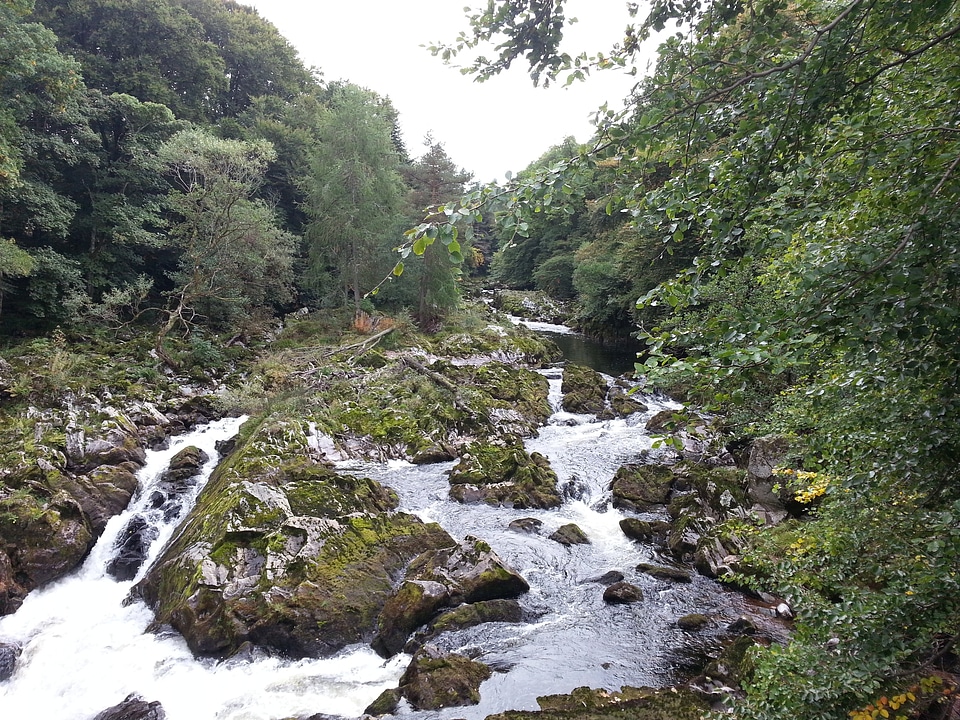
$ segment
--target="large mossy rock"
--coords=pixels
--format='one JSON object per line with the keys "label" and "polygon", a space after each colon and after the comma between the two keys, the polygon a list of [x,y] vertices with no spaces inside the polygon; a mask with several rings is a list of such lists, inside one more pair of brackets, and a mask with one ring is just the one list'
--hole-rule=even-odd
{"label": "large mossy rock", "polygon": [[512,599],[528,591],[529,586],[522,576],[504,563],[488,544],[474,537],[469,536],[457,546],[428,551],[413,560],[407,568],[404,580],[385,603],[377,622],[377,633],[371,645],[380,654],[388,658],[401,650],[412,632],[436,616],[444,609],[488,601]]}
{"label": "large mossy rock", "polygon": [[610,485],[614,507],[635,511],[644,511],[656,506],[665,504],[668,500],[675,477],[674,473],[670,467],[659,465],[627,464],[618,469]]}
{"label": "large mossy rock", "polygon": [[557,477],[546,457],[538,453],[528,453],[518,441],[505,446],[477,443],[470,445],[461,456],[459,462],[450,470],[451,497],[461,502],[480,502],[517,508],[557,508],[562,501],[557,488]]}
{"label": "large mossy rock", "polygon": [[512,711],[490,716],[486,720],[700,720],[710,709],[692,690],[680,687],[659,690],[624,687],[618,692],[582,687],[566,695],[543,696],[537,699],[541,709],[537,711]]}
{"label": "large mossy rock", "polygon": [[575,364],[568,364],[564,367],[561,388],[563,395],[563,409],[571,413],[588,414],[599,414],[604,410],[608,388],[607,382],[601,374],[590,368]]}
{"label": "large mossy rock", "polygon": [[371,479],[341,476],[330,469],[301,458],[287,459],[299,445],[295,438],[301,429],[297,423],[262,423],[245,428],[237,449],[216,471],[175,538],[136,589],[156,612],[157,624],[169,623],[183,634],[194,654],[228,656],[246,642],[296,657],[329,655],[352,643],[371,641],[376,620],[409,562],[425,551],[457,544],[437,524],[427,524],[410,515],[394,512],[396,495]]}
{"label": "large mossy rock", "polygon": [[480,700],[479,688],[483,681],[491,677],[491,671],[486,665],[457,654],[438,655],[428,652],[420,652],[399,680],[400,692],[416,710],[437,710],[443,708],[477,704]]}

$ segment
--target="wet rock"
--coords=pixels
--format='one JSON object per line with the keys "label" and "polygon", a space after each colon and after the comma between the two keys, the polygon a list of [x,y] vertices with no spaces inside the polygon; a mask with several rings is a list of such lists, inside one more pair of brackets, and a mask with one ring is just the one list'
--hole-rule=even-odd
{"label": "wet rock", "polygon": [[119,465],[100,465],[85,475],[63,475],[57,478],[57,485],[72,496],[80,507],[82,514],[86,516],[90,529],[94,536],[99,536],[104,530],[109,519],[123,511],[129,503],[139,484],[135,474],[140,466],[132,461]]}
{"label": "wet rock", "polygon": [[444,612],[431,622],[428,627],[433,634],[466,628],[489,622],[495,622],[518,623],[523,619],[523,612],[518,601],[511,599],[497,599],[468,604],[464,604],[456,608]]}
{"label": "wet rock", "polygon": [[462,454],[459,461],[450,471],[449,480],[451,484],[450,496],[461,502],[480,502],[517,508],[554,508],[562,504],[557,488],[557,477],[544,456],[536,452],[528,454],[520,443],[505,446],[486,444],[471,444]]}
{"label": "wet rock", "polygon": [[610,389],[608,397],[612,413],[618,417],[625,417],[640,412],[646,412],[649,410],[648,406],[633,397],[628,390],[618,385],[614,385]]}
{"label": "wet rock", "polygon": [[132,693],[122,702],[97,714],[92,720],[165,720],[166,716],[161,704],[157,702],[147,702],[137,695]]}
{"label": "wet rock", "polygon": [[442,444],[435,444],[417,452],[410,460],[414,465],[421,465],[438,463],[456,459],[457,455],[453,448]]}
{"label": "wet rock", "polygon": [[402,696],[401,692],[399,688],[391,688],[382,692],[364,711],[364,715],[377,717],[385,715],[392,715],[396,711]]}
{"label": "wet rock", "polygon": [[207,453],[195,446],[187,446],[174,455],[167,468],[162,474],[160,480],[161,485],[179,494],[189,488],[188,481],[200,474],[202,467],[209,459]]}
{"label": "wet rock", "polygon": [[538,533],[543,524],[541,520],[534,518],[521,518],[516,520],[511,521],[507,527],[511,530],[532,534]]}
{"label": "wet rock", "polygon": [[690,632],[695,632],[700,630],[707,626],[710,622],[710,618],[702,614],[694,613],[682,616],[677,621],[677,626],[681,629]]}
{"label": "wet rock", "polygon": [[589,544],[591,542],[581,528],[575,524],[570,523],[562,526],[549,536],[549,539],[566,546],[578,544]]}
{"label": "wet rock", "polygon": [[469,535],[463,542],[455,546],[428,551],[415,559],[407,569],[407,578],[437,582],[446,587],[449,593],[451,605],[480,602],[486,600],[515,598],[529,590],[529,585],[517,572],[504,563],[488,544]]}
{"label": "wet rock", "polygon": [[635,568],[639,571],[660,579],[674,582],[691,583],[691,574],[684,570],[677,568],[641,563]]}
{"label": "wet rock", "polygon": [[609,604],[626,604],[635,603],[643,600],[642,590],[638,587],[630,583],[621,581],[613,584],[606,588],[603,594],[603,600]]}
{"label": "wet rock", "polygon": [[561,387],[563,395],[563,409],[568,412],[582,414],[600,414],[604,409],[608,387],[607,382],[601,374],[594,370],[585,366],[574,364],[566,364],[564,368]]}
{"label": "wet rock", "polygon": [[21,649],[19,645],[8,643],[0,643],[0,682],[4,682],[12,676],[16,668],[17,661],[21,653]]}
{"label": "wet rock", "polygon": [[613,505],[619,508],[635,511],[647,510],[655,506],[665,504],[670,496],[671,486],[674,481],[674,474],[669,467],[658,465],[647,465],[627,464],[618,469],[610,485],[613,497]]}
{"label": "wet rock", "polygon": [[645,428],[649,433],[660,434],[674,431],[680,427],[684,421],[684,416],[680,412],[670,409],[666,409],[657,413],[646,422]]}
{"label": "wet rock", "polygon": [[625,535],[631,539],[643,542],[652,542],[660,544],[665,543],[670,531],[670,524],[664,521],[646,521],[635,518],[628,518],[621,519],[619,524]]}
{"label": "wet rock", "polygon": [[378,630],[371,644],[374,650],[383,657],[390,657],[402,650],[407,639],[411,633],[436,615],[439,610],[449,604],[450,595],[446,586],[438,582],[418,580],[408,580],[403,582],[397,590],[386,602],[380,613],[377,623]]}
{"label": "wet rock", "polygon": [[106,572],[119,581],[128,581],[134,579],[141,568],[151,544],[157,537],[157,531],[140,515],[135,515],[127,524],[117,539],[115,557],[107,564]]}
{"label": "wet rock", "polygon": [[757,628],[753,620],[746,616],[742,616],[727,626],[727,631],[733,634],[740,635],[755,635],[757,632]]}
{"label": "wet rock", "polygon": [[455,654],[440,655],[422,650],[400,678],[399,685],[402,694],[414,708],[422,710],[434,710],[442,708],[478,704],[480,699],[479,688],[482,682],[490,677],[492,673],[486,665]]}
{"label": "wet rock", "polygon": [[624,580],[624,576],[622,572],[611,570],[599,576],[597,576],[586,581],[587,582],[600,584],[605,586],[609,586]]}
{"label": "wet rock", "polygon": [[392,510],[397,495],[371,479],[342,476],[303,457],[302,448],[307,446],[306,425],[281,422],[248,425],[235,451],[220,464],[173,541],[134,590],[155,610],[157,628],[167,622],[181,633],[195,655],[229,656],[245,642],[293,657],[317,657],[333,654],[349,644],[370,642],[375,635],[377,618],[409,562],[426,551],[457,544],[441,527]]}
{"label": "wet rock", "polygon": [[102,465],[120,465],[129,462],[142,467],[146,457],[142,442],[134,426],[127,420],[119,418],[100,436],[93,438],[86,438],[77,431],[68,431],[66,449],[67,469],[79,474],[84,474]]}
{"label": "wet rock", "polygon": [[544,696],[537,699],[541,711],[509,711],[487,717],[488,720],[701,720],[710,708],[690,689],[682,687],[673,687],[662,689],[624,687],[614,692],[606,690],[581,687],[568,694]]}

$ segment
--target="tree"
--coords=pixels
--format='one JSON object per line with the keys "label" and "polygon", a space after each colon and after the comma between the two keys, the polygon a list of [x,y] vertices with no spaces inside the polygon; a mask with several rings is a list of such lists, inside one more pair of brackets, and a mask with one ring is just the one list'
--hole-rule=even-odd
{"label": "tree", "polygon": [[396,244],[405,188],[399,172],[399,158],[391,137],[392,118],[385,105],[369,92],[356,86],[346,85],[339,89],[329,108],[321,109],[316,122],[316,143],[310,149],[310,175],[304,180],[305,208],[310,220],[307,230],[308,246],[307,284],[320,296],[323,292],[324,280],[332,271],[344,302],[352,300],[356,313],[360,312],[362,299],[386,273],[390,265],[390,248]]}
{"label": "tree", "polygon": [[274,154],[269,144],[218,139],[203,131],[189,130],[178,133],[160,149],[160,157],[167,168],[174,187],[167,204],[171,214],[170,239],[179,254],[178,268],[169,274],[172,288],[164,293],[167,301],[163,311],[163,322],[156,336],[156,350],[168,364],[176,365],[164,347],[164,339],[178,327],[188,334],[201,320],[234,328],[240,320],[289,299],[294,238],[276,227],[273,211],[262,202],[250,198]]}
{"label": "tree", "polygon": [[[465,185],[471,178],[470,174],[456,166],[441,144],[428,135],[425,140],[426,152],[405,169],[404,175],[410,188],[409,201],[418,217],[431,221],[439,220],[444,202],[452,201],[462,195]],[[417,269],[417,303],[415,315],[420,328],[432,328],[436,326],[445,310],[454,306],[459,297],[457,282],[460,272],[458,265],[451,262],[451,257],[446,248],[434,245],[425,249],[422,266]]]}
{"label": "tree", "polygon": [[[645,20],[627,25],[623,42],[606,55],[572,57],[558,52],[563,1],[494,2],[472,18],[472,33],[441,52],[451,56],[492,40],[500,57],[473,65],[483,77],[525,58],[535,77],[582,76],[587,70],[631,64],[643,37],[674,22],[678,30],[663,43],[654,73],[641,82],[627,113],[604,112],[590,160],[615,160],[623,172],[607,206],[627,213],[639,234],[692,257],[676,276],[643,295],[641,306],[665,311],[659,328],[649,328],[645,374],[667,386],[682,383],[699,402],[722,414],[740,438],[775,430],[793,437],[796,468],[822,479],[826,488],[813,521],[778,536],[763,534],[751,560],[769,587],[787,595],[800,612],[798,629],[788,646],[755,651],[755,672],[736,714],[746,718],[846,718],[917,685],[959,639],[960,481],[955,459],[960,455],[960,314],[960,134],[958,130],[960,5],[949,0],[926,3],[755,0],[751,2],[657,0]],[[511,190],[521,203],[535,204],[553,184],[541,177]],[[672,169],[663,182],[642,182],[661,165]],[[894,516],[877,521],[877,507],[891,508]]]}

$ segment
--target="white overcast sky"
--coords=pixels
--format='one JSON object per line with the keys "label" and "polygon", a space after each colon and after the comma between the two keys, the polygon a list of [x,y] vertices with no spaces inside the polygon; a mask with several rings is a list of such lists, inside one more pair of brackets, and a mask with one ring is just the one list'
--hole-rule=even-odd
{"label": "white overcast sky", "polygon": [[[320,70],[327,81],[344,79],[389,97],[397,109],[407,149],[414,158],[423,153],[423,139],[428,131],[444,146],[451,159],[483,182],[502,179],[506,171],[517,172],[571,134],[584,143],[593,135],[589,117],[604,102],[618,109],[636,80],[619,71],[604,71],[569,87],[534,88],[524,66],[518,63],[509,71],[481,84],[432,56],[424,46],[439,41],[452,42],[468,25],[464,8],[485,5],[484,0],[240,0],[244,4],[255,7],[297,49],[303,62]],[[567,16],[579,18],[566,34],[564,50],[572,53],[606,51],[620,39],[629,20],[625,0],[568,0]]]}

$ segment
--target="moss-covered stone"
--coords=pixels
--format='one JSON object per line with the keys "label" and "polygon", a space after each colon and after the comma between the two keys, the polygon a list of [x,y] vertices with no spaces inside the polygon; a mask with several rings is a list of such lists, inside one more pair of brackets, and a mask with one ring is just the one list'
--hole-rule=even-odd
{"label": "moss-covered stone", "polygon": [[467,628],[489,622],[499,622],[514,623],[522,621],[523,613],[519,603],[512,599],[495,599],[468,604],[464,604],[441,614],[429,624],[429,631],[434,634]]}
{"label": "moss-covered stone", "polygon": [[621,581],[606,587],[603,593],[603,600],[609,604],[632,604],[643,600],[643,594],[641,589],[635,585],[627,582]]}
{"label": "moss-covered stone", "polygon": [[484,444],[472,444],[464,451],[458,463],[450,470],[451,497],[461,502],[481,502],[518,508],[552,508],[561,505],[561,498],[556,486],[557,477],[544,456],[536,452],[528,454],[520,443],[503,446]]}
{"label": "moss-covered stone", "polygon": [[377,621],[377,632],[371,644],[374,650],[384,657],[389,657],[401,651],[411,633],[436,615],[438,611],[449,603],[449,592],[446,586],[438,582],[419,580],[407,580],[387,599]]}
{"label": "moss-covered stone", "polygon": [[479,688],[482,682],[490,677],[492,673],[486,665],[455,654],[436,656],[430,653],[419,653],[400,679],[400,689],[403,695],[414,708],[422,710],[436,710],[442,708],[478,704],[480,699]]}
{"label": "moss-covered stone", "polygon": [[651,542],[659,544],[664,543],[670,531],[670,524],[662,520],[647,521],[636,518],[627,517],[621,520],[619,524],[625,535],[631,539],[643,542]]}
{"label": "moss-covered stone", "polygon": [[637,570],[656,578],[669,581],[687,583],[691,582],[691,576],[689,572],[678,568],[642,563],[637,566]]}
{"label": "moss-covered stone", "polygon": [[585,688],[579,688],[566,695],[552,695],[538,698],[539,711],[512,711],[490,716],[486,720],[700,720],[709,709],[708,705],[687,688],[675,687],[660,690],[624,687],[618,692]]}
{"label": "moss-covered stone", "polygon": [[604,409],[608,387],[606,381],[602,375],[593,369],[575,364],[567,364],[564,368],[561,389],[563,393],[563,409],[569,412],[579,413],[600,414]]}
{"label": "moss-covered stone", "polygon": [[548,538],[552,540],[566,546],[578,544],[590,544],[590,540],[580,527],[573,523],[569,523],[561,526],[553,533]]}
{"label": "moss-covered stone", "polygon": [[677,621],[677,626],[681,629],[690,632],[695,632],[700,630],[710,624],[710,618],[705,615],[697,613],[692,613],[680,617]]}
{"label": "moss-covered stone", "polygon": [[671,487],[674,480],[674,475],[671,468],[659,465],[627,464],[618,469],[610,485],[615,507],[636,511],[647,510],[655,506],[665,504],[670,495]]}
{"label": "moss-covered stone", "polygon": [[618,417],[625,417],[640,412],[647,412],[649,409],[647,405],[638,400],[625,389],[619,385],[615,385],[610,388],[608,395],[608,400],[612,413]]}
{"label": "moss-covered stone", "polygon": [[396,710],[402,697],[401,692],[399,688],[389,688],[381,693],[364,711],[365,717],[367,715],[376,717],[393,714]]}

